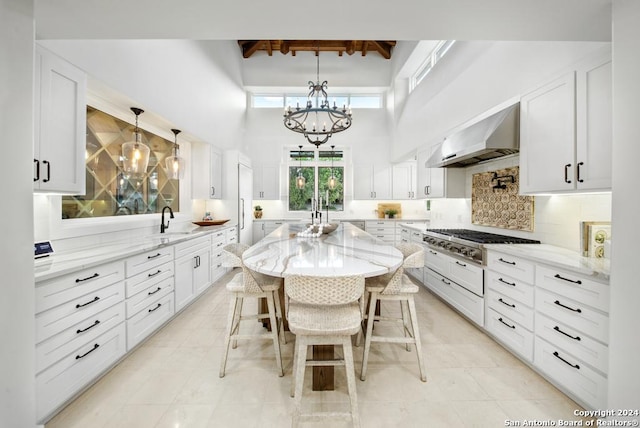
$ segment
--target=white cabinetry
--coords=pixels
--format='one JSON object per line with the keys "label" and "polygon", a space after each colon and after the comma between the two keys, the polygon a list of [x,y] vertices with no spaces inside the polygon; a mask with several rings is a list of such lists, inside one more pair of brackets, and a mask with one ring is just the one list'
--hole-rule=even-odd
{"label": "white cabinetry", "polygon": [[192,145],[192,160],[190,164],[191,169],[192,191],[192,199],[222,199],[222,154],[209,144],[197,143]]}
{"label": "white cabinetry", "polygon": [[78,195],[85,194],[86,173],[85,168],[86,124],[86,74],[81,70],[36,44],[35,106],[34,159],[34,191]]}
{"label": "white cabinetry", "polygon": [[575,70],[524,95],[521,100],[520,169],[520,192],[524,194],[543,192],[567,192],[577,190],[607,190],[611,188],[612,91],[611,74],[611,54],[586,60],[575,66]]}
{"label": "white cabinetry", "polygon": [[66,275],[36,284],[36,398],[37,420],[43,421],[126,353],[124,266],[124,262],[114,262]]}
{"label": "white cabinetry", "polygon": [[211,239],[208,235],[204,237],[197,238],[181,243],[175,245],[175,308],[176,312],[182,309],[211,284],[211,271],[210,267],[211,259]]}
{"label": "white cabinetry", "polygon": [[253,228],[253,244],[259,241],[265,237],[278,228],[286,223],[299,223],[301,220],[264,220],[260,221],[254,221]]}
{"label": "white cabinetry", "polygon": [[485,326],[488,332],[513,351],[529,362],[533,361],[534,330],[534,275],[535,267],[532,262],[516,257],[488,251],[487,256],[487,268],[485,272],[486,288],[485,301],[486,309]]}
{"label": "white cabinetry", "polygon": [[431,248],[426,248],[425,255],[424,284],[469,319],[480,326],[484,326],[483,277],[483,269],[468,262],[463,262]]}
{"label": "white cabinetry", "polygon": [[396,222],[393,220],[365,220],[365,231],[371,235],[385,242],[395,244],[395,236]]}
{"label": "white cabinetry", "polygon": [[127,274],[126,285],[127,333],[127,349],[131,350],[139,343],[172,317],[175,311],[174,306],[174,284],[173,247],[166,247],[149,252],[134,256],[126,260],[126,270]]}
{"label": "white cabinetry", "polygon": [[416,196],[417,179],[416,162],[404,162],[402,163],[393,165],[392,170],[392,199],[415,199],[421,195]]}
{"label": "white cabinetry", "polygon": [[[418,176],[418,192],[422,198],[465,198],[465,169],[452,167],[446,168],[426,168],[426,161],[428,158],[426,150],[418,153],[419,166],[425,166],[424,170],[417,169],[421,172]],[[432,153],[438,149],[439,145],[434,145],[429,153]]]}
{"label": "white cabinetry", "polygon": [[542,372],[580,403],[591,409],[602,409],[607,407],[608,335],[609,329],[608,317],[609,295],[609,284],[549,266],[539,265],[536,268],[536,286],[535,343],[534,366]]}
{"label": "white cabinetry", "polygon": [[221,231],[214,232],[211,236],[211,281],[213,282],[222,276],[223,276],[226,270],[222,265],[223,253],[223,248],[227,243],[227,230],[219,230]]}
{"label": "white cabinetry", "polygon": [[380,166],[368,164],[354,164],[353,171],[354,195],[354,199],[391,199],[392,193],[392,184],[391,168],[388,166]]}
{"label": "white cabinetry", "polygon": [[253,200],[276,200],[280,199],[280,186],[279,182],[280,172],[279,164],[252,164],[253,174]]}

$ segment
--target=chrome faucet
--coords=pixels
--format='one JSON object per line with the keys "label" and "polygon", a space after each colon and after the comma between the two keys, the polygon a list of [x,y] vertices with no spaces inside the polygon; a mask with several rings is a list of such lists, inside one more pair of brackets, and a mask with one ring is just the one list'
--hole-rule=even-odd
{"label": "chrome faucet", "polygon": [[174,219],[174,215],[172,210],[170,206],[164,206],[162,210],[161,222],[160,229],[160,233],[164,233],[167,228],[168,230],[169,226],[169,221],[168,219],[165,226],[165,210],[168,209],[170,214],[170,219]]}

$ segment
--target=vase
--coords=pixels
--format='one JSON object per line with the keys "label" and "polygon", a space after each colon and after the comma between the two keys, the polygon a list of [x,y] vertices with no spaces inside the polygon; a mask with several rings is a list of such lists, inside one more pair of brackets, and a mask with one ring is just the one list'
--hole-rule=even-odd
{"label": "vase", "polygon": [[259,219],[262,218],[262,210],[258,211],[254,211],[254,217],[255,219]]}

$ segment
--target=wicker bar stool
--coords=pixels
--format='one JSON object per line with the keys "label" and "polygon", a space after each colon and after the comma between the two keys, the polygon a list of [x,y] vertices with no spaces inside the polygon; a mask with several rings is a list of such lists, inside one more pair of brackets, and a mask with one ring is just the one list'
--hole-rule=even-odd
{"label": "wicker bar stool", "polygon": [[[227,267],[241,267],[242,271],[234,276],[226,285],[227,290],[232,293],[229,310],[225,338],[224,353],[221,363],[219,377],[224,377],[229,348],[232,340],[234,350],[237,345],[237,340],[272,340],[275,352],[279,376],[284,376],[280,345],[280,339],[285,343],[282,313],[279,296],[279,291],[282,285],[282,279],[265,275],[250,270],[242,263],[242,253],[250,247],[239,243],[234,243],[223,246],[223,265]],[[262,319],[270,319],[271,331],[258,334],[240,334],[240,321]],[[252,298],[265,298],[267,302],[268,312],[244,316],[242,314],[243,299],[247,297]]]}
{"label": "wicker bar stool", "polygon": [[[362,309],[358,302],[364,291],[364,276],[315,277],[294,275],[285,278],[286,308],[289,328],[296,336],[293,366],[293,377],[291,387],[291,396],[295,398],[295,408],[293,418],[293,427],[297,426],[301,418],[332,417],[350,417],[353,425],[358,428],[360,424],[357,402],[354,365],[351,339],[360,329],[362,318]],[[302,392],[306,366],[345,366],[350,406],[350,413],[320,412],[302,414],[301,409]],[[325,361],[306,360],[308,345],[342,345],[344,358]]]}
{"label": "wicker bar stool", "polygon": [[[405,243],[395,246],[403,253],[404,259],[402,266],[392,273],[372,278],[367,278],[365,292],[369,298],[368,309],[365,316],[366,320],[365,346],[362,364],[361,380],[365,381],[371,342],[402,343],[406,344],[407,351],[411,351],[410,344],[415,344],[419,367],[421,380],[426,383],[426,376],[414,298],[414,294],[419,291],[418,286],[413,283],[404,272],[404,268],[418,268],[424,266],[424,249],[420,244]],[[374,321],[402,322],[403,336],[385,336],[372,334]],[[375,315],[375,308],[378,301],[400,301],[401,318],[391,317],[380,315]]]}

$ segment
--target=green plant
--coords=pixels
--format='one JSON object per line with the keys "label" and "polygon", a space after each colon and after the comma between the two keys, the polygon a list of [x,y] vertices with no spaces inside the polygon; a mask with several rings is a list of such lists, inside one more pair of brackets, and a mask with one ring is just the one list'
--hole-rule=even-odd
{"label": "green plant", "polygon": [[386,209],[384,213],[390,217],[388,218],[393,218],[398,212],[398,210],[392,209]]}
{"label": "green plant", "polygon": [[255,211],[262,211],[262,207],[260,205],[256,205],[254,208]]}

